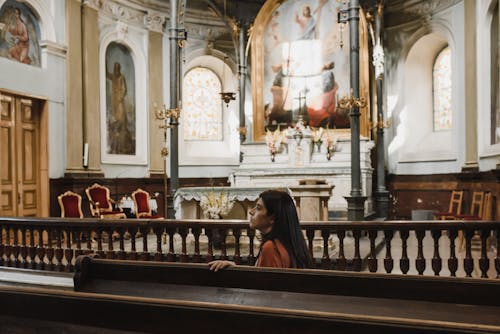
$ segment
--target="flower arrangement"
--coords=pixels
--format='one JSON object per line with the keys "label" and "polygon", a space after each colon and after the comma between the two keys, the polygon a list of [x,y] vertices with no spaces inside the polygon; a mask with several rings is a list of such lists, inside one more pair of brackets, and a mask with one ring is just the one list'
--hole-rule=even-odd
{"label": "flower arrangement", "polygon": [[315,145],[316,144],[318,152],[320,152],[321,147],[323,140],[324,130],[321,126],[320,128],[314,129],[313,128],[312,135],[312,141]]}
{"label": "flower arrangement", "polygon": [[281,146],[281,144],[285,142],[286,136],[284,136],[278,125],[277,130],[273,131],[267,130],[266,135],[266,143],[269,149],[271,156],[271,161],[274,162],[275,160],[275,154],[280,150]]}
{"label": "flower arrangement", "polygon": [[227,215],[233,206],[234,201],[230,199],[227,193],[221,192],[216,194],[213,190],[206,195],[202,195],[200,201],[200,207],[202,208],[204,215],[211,219],[221,219],[223,215]]}
{"label": "flower arrangement", "polygon": [[323,137],[322,137],[326,144],[327,150],[327,154],[326,156],[328,160],[330,160],[336,150],[336,147],[337,139],[332,129],[328,129],[324,131]]}

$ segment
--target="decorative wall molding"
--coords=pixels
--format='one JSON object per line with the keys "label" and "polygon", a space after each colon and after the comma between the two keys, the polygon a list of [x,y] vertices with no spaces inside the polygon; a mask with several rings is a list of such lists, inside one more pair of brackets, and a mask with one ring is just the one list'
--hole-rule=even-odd
{"label": "decorative wall molding", "polygon": [[115,2],[110,1],[106,1],[102,7],[102,13],[115,19],[121,21],[131,24],[142,26],[144,26],[144,21],[145,13],[141,11],[125,6]]}
{"label": "decorative wall molding", "polygon": [[40,42],[40,46],[42,49],[42,51],[46,50],[47,52],[48,53],[57,56],[65,58],[67,53],[67,47],[64,45],[52,42],[53,41],[44,40]]}
{"label": "decorative wall molding", "polygon": [[102,6],[102,0],[83,0],[83,5],[91,8],[96,10],[100,10]]}
{"label": "decorative wall molding", "polygon": [[125,40],[128,32],[128,25],[125,23],[121,21],[118,21],[115,28],[116,34],[118,40]]}
{"label": "decorative wall molding", "polygon": [[147,28],[148,30],[162,33],[164,24],[166,21],[166,17],[159,12],[152,11],[148,11],[148,12],[144,17],[144,24]]}

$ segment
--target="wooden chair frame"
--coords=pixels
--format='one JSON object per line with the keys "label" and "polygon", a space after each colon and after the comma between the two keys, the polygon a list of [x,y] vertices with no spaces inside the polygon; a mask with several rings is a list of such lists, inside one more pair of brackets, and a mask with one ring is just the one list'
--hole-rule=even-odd
{"label": "wooden chair frame", "polygon": [[66,211],[65,206],[63,201],[65,197],[71,196],[72,197],[76,197],[78,200],[77,208],[79,213],[79,218],[83,218],[82,203],[82,197],[78,194],[71,191],[66,191],[66,192],[58,196],[58,202],[60,206],[61,210],[61,217],[66,217]]}
{"label": "wooden chair frame", "polygon": [[[94,183],[93,185],[85,189],[86,194],[89,200],[89,203],[92,216],[102,218],[126,218],[126,216],[122,209],[118,207],[114,208],[115,201],[110,197],[110,189],[97,183]],[[98,189],[105,192],[106,196],[106,202],[107,202],[105,206],[94,199],[91,194],[92,190],[96,190],[94,189]]]}

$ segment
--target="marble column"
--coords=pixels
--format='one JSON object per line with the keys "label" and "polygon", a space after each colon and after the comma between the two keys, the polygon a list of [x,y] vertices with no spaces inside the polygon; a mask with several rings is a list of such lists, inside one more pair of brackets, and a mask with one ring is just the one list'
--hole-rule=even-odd
{"label": "marble column", "polygon": [[100,103],[99,99],[100,93],[99,68],[99,35],[98,12],[101,6],[100,1],[92,0],[83,0],[81,15],[82,27],[82,76],[83,118],[83,142],[88,144],[88,163],[87,172],[92,174],[96,173],[102,175],[101,166],[100,143],[101,143],[100,132]]}
{"label": "marble column", "polygon": [[465,124],[468,124],[465,128],[465,164],[462,168],[462,172],[478,172],[477,125],[477,94],[476,90],[477,84],[477,77],[476,34],[476,0],[465,0],[464,4],[465,42],[465,61],[464,74],[465,90],[468,94],[465,94]]}
{"label": "marble column", "polygon": [[66,167],[65,174],[70,175],[84,172],[83,161],[83,105],[82,68],[82,33],[81,0],[66,0],[66,16],[72,20],[66,20],[67,42],[66,67],[67,73],[66,78],[67,82],[66,115]]}

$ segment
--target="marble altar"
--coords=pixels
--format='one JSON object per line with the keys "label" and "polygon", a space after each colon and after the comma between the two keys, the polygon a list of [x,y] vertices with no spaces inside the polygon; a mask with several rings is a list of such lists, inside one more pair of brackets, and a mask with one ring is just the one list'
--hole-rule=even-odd
{"label": "marble altar", "polygon": [[[235,187],[240,189],[257,187],[270,188],[282,187],[286,188],[298,186],[300,180],[325,180],[327,185],[335,186],[328,204],[328,209],[332,218],[343,218],[347,216],[347,203],[343,196],[350,196],[351,182],[351,145],[349,133],[340,134],[336,140],[335,149],[329,160],[327,156],[327,147],[324,141],[320,147],[313,142],[311,132],[306,129],[298,139],[292,131],[287,134],[287,144],[283,144],[276,150],[273,163],[268,145],[264,143],[245,143],[240,146],[243,153],[243,160],[239,167],[229,176],[230,187]],[[361,137],[360,144],[360,159],[362,190],[362,195],[367,197],[365,204],[365,215],[373,214],[372,183],[372,176],[373,170],[371,166],[370,151],[374,146],[373,141]]]}

